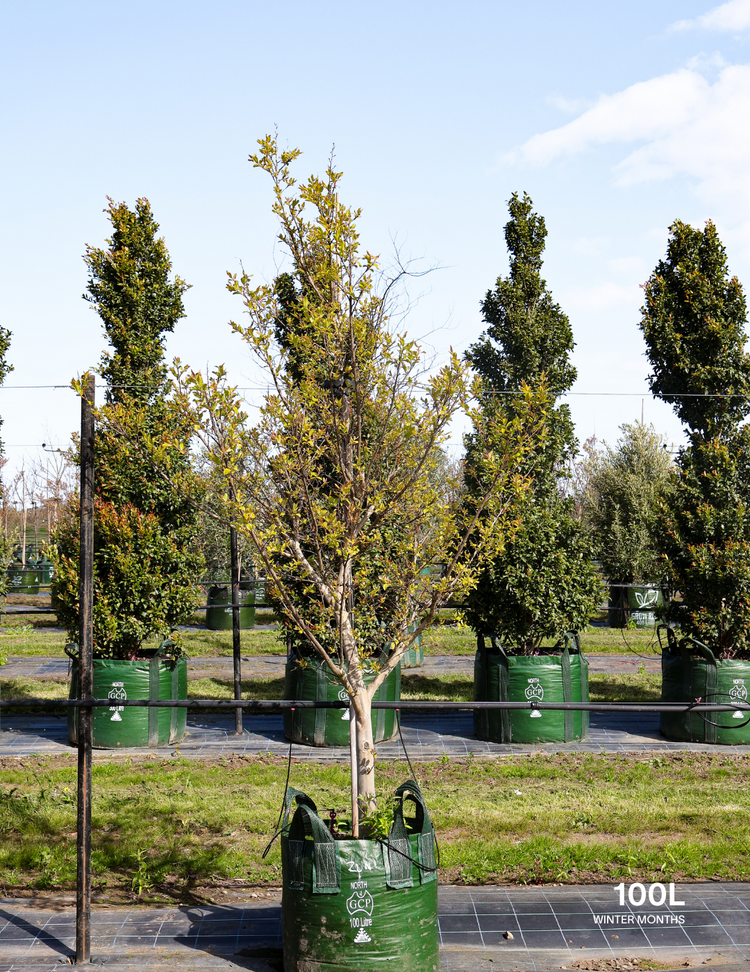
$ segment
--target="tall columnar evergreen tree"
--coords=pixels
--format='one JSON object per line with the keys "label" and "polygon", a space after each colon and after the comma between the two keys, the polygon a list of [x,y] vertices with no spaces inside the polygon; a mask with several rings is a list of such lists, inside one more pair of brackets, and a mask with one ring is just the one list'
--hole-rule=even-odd
{"label": "tall columnar evergreen tree", "polygon": [[614,448],[605,443],[603,450],[589,449],[585,463],[586,485],[580,498],[583,521],[591,532],[597,557],[610,581],[624,584],[641,583],[658,580],[660,576],[660,555],[656,540],[656,525],[659,506],[672,482],[672,459],[663,437],[650,425],[637,422],[620,426],[622,435]]}
{"label": "tall columnar evergreen tree", "polygon": [[663,505],[660,527],[664,562],[674,588],[681,595],[669,607],[669,619],[679,623],[682,632],[706,644],[718,657],[729,658],[750,653],[750,427],[744,423],[750,411],[750,356],[746,350],[747,309],[743,289],[737,278],[729,275],[725,250],[711,221],[702,231],[678,220],[671,226],[666,258],[660,261],[646,284],[641,324],[652,369],[650,382],[653,393],[671,404],[687,428],[688,445],[680,450],[676,463],[676,484]]}
{"label": "tall columnar evergreen tree", "polygon": [[[509,202],[510,219],[504,230],[510,257],[510,274],[499,278],[482,303],[482,314],[488,328],[466,356],[483,381],[483,408],[487,428],[518,417],[522,391],[529,387],[549,400],[544,427],[535,433],[533,447],[526,455],[521,470],[531,477],[531,489],[519,513],[521,527],[497,558],[487,565],[468,601],[467,619],[478,633],[497,636],[506,649],[521,654],[532,654],[546,641],[584,626],[595,610],[601,588],[592,562],[592,544],[574,515],[573,499],[566,497],[565,466],[578,450],[568,405],[554,403],[574,382],[577,374],[569,359],[574,343],[568,318],[554,301],[540,272],[546,235],[544,218],[533,212],[531,198],[514,194]],[[482,486],[481,475],[477,474],[479,456],[492,445],[492,432],[475,432],[467,437],[466,461],[470,493]]]}
{"label": "tall columnar evergreen tree", "polygon": [[[191,615],[202,562],[196,546],[198,523],[195,507],[185,498],[198,488],[189,460],[190,424],[169,402],[163,338],[184,314],[182,296],[188,286],[178,277],[170,279],[171,261],[147,200],[139,198],[133,211],[111,201],[107,211],[114,230],[107,249],[88,247],[85,260],[89,270],[88,295],[84,295],[100,315],[112,350],[102,354],[100,372],[108,381],[107,404],[98,414],[95,468],[95,555],[94,642],[100,657],[135,657],[145,639],[154,634],[166,635]],[[56,572],[52,589],[59,615],[75,638],[78,626],[78,524],[76,516],[61,527],[56,536]],[[151,456],[156,451],[161,459],[157,470]]]}

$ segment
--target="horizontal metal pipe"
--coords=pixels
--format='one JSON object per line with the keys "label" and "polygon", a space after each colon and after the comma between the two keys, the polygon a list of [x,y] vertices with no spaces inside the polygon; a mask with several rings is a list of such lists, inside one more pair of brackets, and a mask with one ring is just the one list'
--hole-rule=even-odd
{"label": "horizontal metal pipe", "polygon": [[[391,709],[407,711],[448,711],[493,709],[524,710],[628,712],[742,712],[750,715],[750,704],[662,702],[538,702],[410,701],[387,702],[373,701],[372,709]],[[0,700],[0,708],[44,708],[125,707],[139,707],[232,710],[240,706],[247,711],[270,712],[282,712],[288,709],[343,709],[349,707],[349,701],[274,700],[135,700],[106,698],[86,700],[52,700],[46,699]]]}

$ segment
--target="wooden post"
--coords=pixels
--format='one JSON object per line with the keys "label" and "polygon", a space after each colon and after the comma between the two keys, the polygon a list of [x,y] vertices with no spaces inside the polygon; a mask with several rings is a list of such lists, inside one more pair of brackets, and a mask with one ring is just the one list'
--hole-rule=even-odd
{"label": "wooden post", "polygon": [[[240,564],[238,540],[236,529],[232,526],[230,530],[231,587],[232,591],[232,612],[233,656],[234,694],[235,700],[241,701],[242,697],[241,680],[241,654],[239,597],[240,589]],[[243,710],[238,706],[235,710],[235,733],[241,735],[243,731]]]}
{"label": "wooden post", "polygon": [[[93,567],[94,537],[94,425],[93,408],[95,401],[94,375],[89,375],[81,405],[80,471],[80,534],[79,697],[83,700],[93,698]],[[90,901],[91,879],[91,816],[92,730],[93,710],[89,707],[80,707],[78,711],[77,843],[76,950],[76,964],[90,963],[91,914]]]}

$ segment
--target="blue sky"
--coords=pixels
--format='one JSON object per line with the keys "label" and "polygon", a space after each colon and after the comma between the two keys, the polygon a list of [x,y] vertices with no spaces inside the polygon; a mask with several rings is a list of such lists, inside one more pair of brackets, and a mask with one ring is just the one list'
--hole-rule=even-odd
{"label": "blue sky", "polygon": [[9,466],[32,459],[40,442],[65,444],[80,420],[72,391],[16,387],[63,384],[97,362],[105,344],[98,317],[81,298],[86,284],[85,245],[102,246],[107,236],[106,196],[130,203],[148,196],[178,273],[193,285],[186,297],[187,316],[169,339],[168,352],[199,368],[226,362],[233,380],[242,386],[258,384],[245,348],[226,325],[242,308],[225,290],[226,272],[244,267],[259,279],[271,278],[284,260],[276,240],[268,181],[246,161],[257,139],[277,126],[281,142],[301,147],[300,176],[323,169],[332,145],[343,172],[342,200],[362,208],[362,243],[389,263],[396,242],[403,255],[439,269],[414,283],[405,327],[439,360],[451,346],[463,352],[482,332],[479,302],[508,264],[502,232],[512,191],[527,191],[549,227],[544,276],[573,325],[579,379],[569,400],[580,438],[617,439],[619,425],[644,416],[676,443],[681,429],[668,407],[651,401],[646,384],[648,369],[638,325],[642,285],[665,250],[668,225],[677,217],[698,226],[711,217],[728,249],[730,270],[750,286],[750,0],[713,4],[696,0],[633,0],[625,6],[593,2],[383,2],[369,7],[340,2],[274,4],[156,0],[128,4],[32,1],[4,6],[0,62],[2,225],[0,240],[0,322],[14,333],[9,358],[16,367],[0,397]]}

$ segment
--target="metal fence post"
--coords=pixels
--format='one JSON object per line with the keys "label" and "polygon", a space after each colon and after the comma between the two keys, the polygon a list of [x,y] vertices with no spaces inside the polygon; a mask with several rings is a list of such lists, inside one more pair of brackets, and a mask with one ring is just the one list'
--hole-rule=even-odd
{"label": "metal fence post", "polygon": [[[232,593],[232,614],[233,658],[234,698],[239,701],[242,699],[241,676],[240,610],[239,606],[240,586],[240,564],[238,540],[236,529],[232,526],[230,530],[231,587]],[[235,733],[241,735],[243,731],[243,710],[238,706],[235,710]]]}
{"label": "metal fence post", "polygon": [[[94,534],[94,419],[95,390],[94,376],[89,374],[81,404],[80,479],[80,529],[79,697],[83,700],[93,699],[93,568]],[[91,814],[92,772],[92,707],[82,706],[78,711],[77,840],[76,945],[76,964],[90,963],[91,915],[90,899],[91,881]]]}

